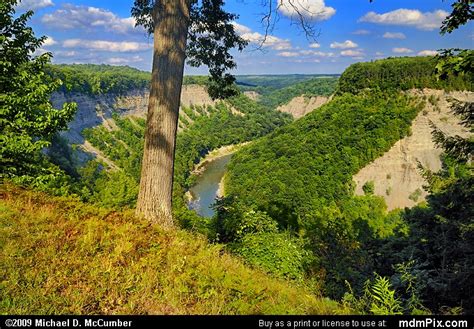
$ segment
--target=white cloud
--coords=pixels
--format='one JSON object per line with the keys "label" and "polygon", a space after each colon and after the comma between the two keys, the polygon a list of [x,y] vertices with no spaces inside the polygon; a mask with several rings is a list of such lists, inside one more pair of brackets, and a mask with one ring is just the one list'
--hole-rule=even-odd
{"label": "white cloud", "polygon": [[375,55],[380,57],[385,55],[383,54],[385,53],[380,52],[376,52]]}
{"label": "white cloud", "polygon": [[319,48],[320,48],[320,44],[316,43],[311,43],[309,46],[309,47],[314,49]]}
{"label": "white cloud", "polygon": [[358,29],[360,30],[357,30],[353,32],[352,33],[352,34],[357,35],[367,35],[371,33],[370,31],[362,29]]}
{"label": "white cloud", "polygon": [[53,46],[51,45],[56,45],[58,42],[51,37],[47,36],[47,39],[44,41],[42,46],[44,47]]}
{"label": "white cloud", "polygon": [[423,50],[417,53],[418,56],[434,56],[438,55],[438,51],[432,50]]}
{"label": "white cloud", "polygon": [[124,41],[118,42],[98,40],[71,39],[70,39],[63,41],[63,47],[68,48],[86,49],[99,51],[114,52],[135,52],[147,50],[153,47],[152,45],[147,43],[130,42]]}
{"label": "white cloud", "polygon": [[406,54],[413,53],[413,50],[409,49],[410,48],[406,48],[400,47],[402,48],[394,48],[391,50],[395,53],[400,54]]}
{"label": "white cloud", "polygon": [[357,48],[358,46],[357,44],[350,40],[347,40],[341,43],[337,42],[335,42],[331,43],[330,48],[340,49],[344,49]]}
{"label": "white cloud", "polygon": [[318,59],[311,58],[309,59],[301,59],[295,60],[292,62],[299,63],[318,63],[322,62]]}
{"label": "white cloud", "polygon": [[35,10],[51,6],[54,6],[54,3],[50,0],[22,0],[16,7],[17,9],[24,10]]}
{"label": "white cloud", "polygon": [[423,30],[433,30],[439,28],[442,22],[448,14],[448,12],[442,10],[438,10],[431,12],[426,12],[424,13],[418,10],[404,9],[399,9],[382,14],[378,14],[372,11],[368,13],[359,19],[359,22],[366,22],[380,24],[390,25],[411,26]]}
{"label": "white cloud", "polygon": [[242,35],[240,34],[250,33],[252,32],[250,28],[246,26],[240,24],[234,21],[232,24],[234,26],[234,30],[235,30],[237,34]]}
{"label": "white cloud", "polygon": [[298,52],[291,52],[285,51],[287,52],[281,52],[277,54],[278,56],[285,57],[296,57],[300,55]]}
{"label": "white cloud", "polygon": [[396,32],[386,32],[383,36],[383,38],[390,39],[406,39],[406,38],[405,34]]}
{"label": "white cloud", "polygon": [[249,27],[233,22],[234,28],[235,30],[242,38],[250,43],[261,45],[265,48],[270,48],[270,49],[282,51],[283,50],[291,50],[292,48],[291,42],[287,39],[282,39],[272,35],[268,35],[266,36],[262,34],[257,32],[253,32]]}
{"label": "white cloud", "polygon": [[75,51],[55,51],[54,53],[54,57],[74,57],[78,55],[79,55],[79,53]]}
{"label": "white cloud", "polygon": [[340,52],[341,56],[348,57],[357,57],[355,58],[359,59],[363,58],[364,54],[362,51],[358,50],[345,50]]}
{"label": "white cloud", "polygon": [[279,0],[279,5],[278,10],[284,15],[292,18],[299,19],[300,15],[307,19],[315,21],[319,21],[326,20],[332,17],[336,12],[334,8],[326,6],[324,0]]}
{"label": "white cloud", "polygon": [[47,14],[42,17],[41,21],[50,27],[62,29],[78,29],[91,30],[92,28],[99,27],[107,31],[123,34],[133,32],[144,33],[144,28],[135,28],[135,19],[131,17],[125,18],[121,18],[117,16],[109,10],[94,7],[80,6],[69,4],[65,4],[62,9],[59,9],[50,14]]}
{"label": "white cloud", "polygon": [[113,65],[124,65],[132,63],[135,63],[143,61],[143,60],[144,59],[139,56],[134,56],[129,58],[117,57],[108,58],[105,62],[105,63]]}
{"label": "white cloud", "polygon": [[334,53],[330,52],[329,53],[325,52],[318,51],[312,50],[301,50],[300,53],[301,55],[308,56],[326,57],[334,57],[335,55]]}

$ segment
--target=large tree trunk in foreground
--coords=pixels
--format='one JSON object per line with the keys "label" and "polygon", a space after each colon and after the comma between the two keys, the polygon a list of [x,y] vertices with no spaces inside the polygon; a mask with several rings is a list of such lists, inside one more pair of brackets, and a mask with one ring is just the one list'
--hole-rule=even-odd
{"label": "large tree trunk in foreground", "polygon": [[155,23],[154,36],[154,51],[152,76],[145,136],[144,154],[142,164],[140,188],[136,210],[137,214],[155,223],[159,223],[166,227],[173,227],[172,212],[172,198],[175,145],[178,121],[181,91],[184,69],[186,42],[189,24],[189,0],[166,0],[161,2],[160,8],[156,8],[153,14]]}

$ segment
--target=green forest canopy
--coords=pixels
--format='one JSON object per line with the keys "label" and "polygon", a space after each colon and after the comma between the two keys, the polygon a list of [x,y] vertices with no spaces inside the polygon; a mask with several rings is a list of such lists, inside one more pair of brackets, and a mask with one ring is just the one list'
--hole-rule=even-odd
{"label": "green forest canopy", "polygon": [[366,62],[356,63],[347,68],[340,77],[337,91],[340,95],[345,92],[354,93],[360,92],[367,88],[376,89],[408,90],[414,88],[428,88],[449,90],[474,90],[474,73],[470,72],[462,73],[456,76],[452,75],[446,77],[446,79],[440,79],[436,74],[436,70],[438,62],[435,57],[398,57]]}

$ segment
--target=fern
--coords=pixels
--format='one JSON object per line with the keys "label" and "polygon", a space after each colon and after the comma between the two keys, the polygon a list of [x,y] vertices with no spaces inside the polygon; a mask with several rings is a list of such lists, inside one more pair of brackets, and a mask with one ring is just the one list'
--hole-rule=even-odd
{"label": "fern", "polygon": [[395,296],[395,290],[391,290],[391,285],[388,278],[376,274],[375,282],[372,284],[371,291],[372,302],[371,305],[370,312],[376,315],[398,315],[403,314],[402,310],[401,302]]}

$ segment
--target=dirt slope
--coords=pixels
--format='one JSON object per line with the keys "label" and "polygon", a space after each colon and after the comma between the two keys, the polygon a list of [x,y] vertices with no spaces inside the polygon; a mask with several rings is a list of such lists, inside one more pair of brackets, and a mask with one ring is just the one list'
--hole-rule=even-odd
{"label": "dirt slope", "polygon": [[469,131],[459,124],[459,119],[450,113],[447,98],[452,97],[462,101],[474,101],[474,92],[457,92],[447,93],[443,91],[426,89],[422,91],[409,91],[413,95],[431,97],[434,102],[427,101],[425,109],[419,113],[411,125],[412,135],[400,140],[385,154],[364,168],[353,177],[357,185],[356,194],[363,195],[362,186],[368,181],[375,181],[375,194],[385,198],[389,210],[406,207],[411,207],[425,199],[427,193],[422,189],[426,182],[420,174],[417,165],[418,161],[424,166],[434,171],[441,170],[440,154],[442,150],[436,147],[432,139],[432,129],[430,125],[430,120],[441,130],[449,135],[456,135],[465,136],[469,135]]}
{"label": "dirt slope", "polygon": [[[66,138],[70,143],[78,145],[82,151],[79,155],[79,161],[84,162],[91,156],[95,157],[103,161],[113,169],[114,167],[113,162],[101,154],[88,143],[87,144],[80,132],[85,129],[102,125],[109,130],[117,129],[114,121],[112,118],[112,113],[117,112],[125,116],[146,117],[149,94],[147,90],[132,90],[126,94],[117,96],[109,94],[101,95],[89,95],[78,93],[54,93],[51,100],[55,107],[60,108],[64,102],[77,102],[78,109],[74,119],[70,124],[67,131],[62,132],[62,136]],[[194,105],[206,106],[215,104],[208,94],[204,87],[197,85],[185,85],[182,90],[181,99],[181,104],[187,107]],[[183,111],[179,115],[185,115]]]}
{"label": "dirt slope", "polygon": [[311,112],[317,108],[318,108],[326,103],[330,100],[330,97],[323,96],[309,97],[299,96],[292,99],[288,104],[282,105],[277,108],[278,111],[285,112],[290,114],[296,119],[300,118]]}

